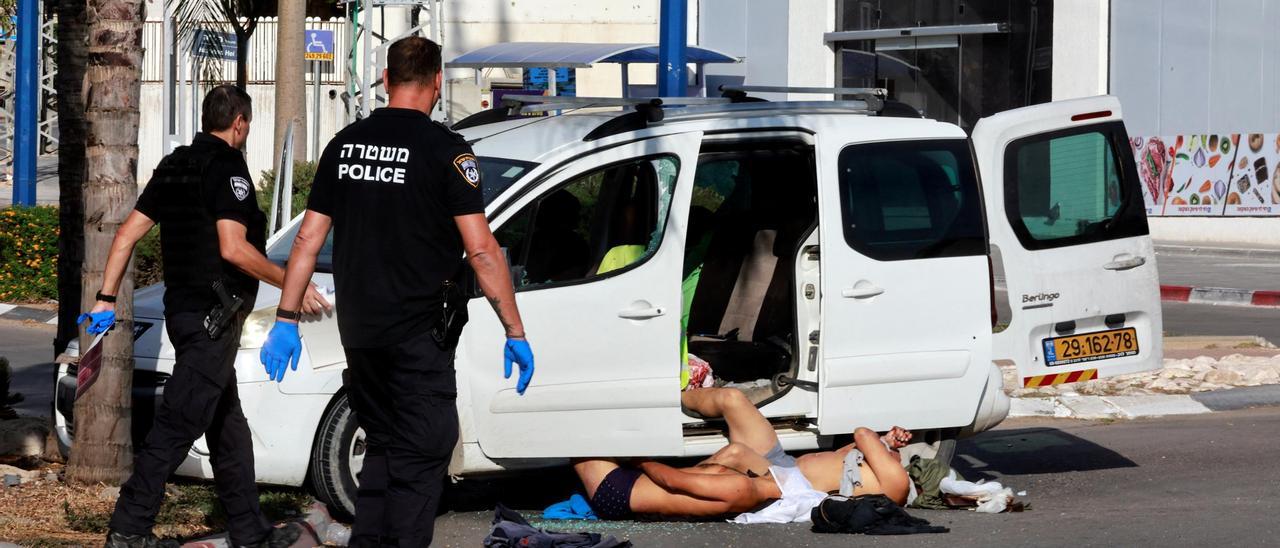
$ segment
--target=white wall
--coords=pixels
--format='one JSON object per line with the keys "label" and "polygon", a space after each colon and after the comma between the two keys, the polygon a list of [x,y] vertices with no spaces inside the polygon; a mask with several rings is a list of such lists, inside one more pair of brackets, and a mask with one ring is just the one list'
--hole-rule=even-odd
{"label": "white wall", "polygon": [[1106,0],[1056,0],[1054,4],[1053,20],[1052,95],[1053,101],[1106,94],[1108,89],[1109,51],[1109,30],[1110,2]]}
{"label": "white wall", "polygon": [[1280,0],[1119,0],[1112,2],[1110,91],[1121,99],[1129,132],[1134,135],[1162,135],[1203,133],[1272,132],[1280,131],[1280,30]]}
{"label": "white wall", "polygon": [[[262,170],[273,169],[272,137],[274,133],[274,89],[272,85],[250,84],[248,90],[253,102],[253,120],[246,150],[246,159],[255,184],[260,183]],[[142,115],[140,120],[139,139],[138,183],[141,187],[148,182],[154,169],[163,156],[162,97],[162,83],[145,83],[142,87],[140,108]],[[329,99],[328,90],[342,91],[340,86],[322,86],[321,100],[320,141],[320,150],[345,123],[341,100],[337,98]],[[310,117],[313,107],[312,87],[307,85],[307,112]],[[295,151],[295,159],[310,159],[302,151]]]}
{"label": "white wall", "polygon": [[[707,75],[740,78],[747,85],[758,85],[830,87],[834,85],[835,54],[822,40],[822,34],[835,29],[835,0],[702,0],[699,12],[698,44],[744,58],[744,63],[736,65],[712,65],[707,67]],[[796,93],[787,98],[779,94],[759,94],[770,99],[804,99],[806,95]]]}

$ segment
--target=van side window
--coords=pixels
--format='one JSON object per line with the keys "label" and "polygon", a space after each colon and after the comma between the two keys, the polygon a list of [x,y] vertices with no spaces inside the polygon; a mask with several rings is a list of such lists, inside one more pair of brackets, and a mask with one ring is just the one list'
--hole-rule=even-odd
{"label": "van side window", "polygon": [[986,254],[986,236],[981,204],[970,150],[966,141],[953,139],[874,143],[850,146],[841,151],[838,162],[843,231],[848,245],[870,258],[881,260],[901,260]]}
{"label": "van side window", "polygon": [[1012,142],[1006,152],[1006,213],[1022,245],[1030,250],[1073,245],[1146,234],[1147,230],[1136,173],[1125,173],[1133,167],[1126,166],[1117,154],[1117,142],[1128,143],[1122,127],[1104,124],[1025,138]]}
{"label": "van side window", "polygon": [[511,218],[495,235],[500,245],[508,249],[511,264],[518,276],[514,281],[517,290],[575,283],[622,271],[642,262],[654,253],[661,243],[678,170],[678,159],[664,156],[620,163],[581,175],[546,193]]}

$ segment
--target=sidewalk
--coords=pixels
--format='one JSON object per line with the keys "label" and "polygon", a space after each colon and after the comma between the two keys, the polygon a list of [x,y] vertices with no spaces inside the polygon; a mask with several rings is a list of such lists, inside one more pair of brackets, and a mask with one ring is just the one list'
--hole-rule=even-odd
{"label": "sidewalk", "polygon": [[1141,417],[1203,413],[1260,406],[1280,406],[1280,349],[1259,337],[1166,337],[1164,367],[1153,371],[1086,382],[1034,388],[1025,388],[1019,385],[1019,375],[1014,367],[1003,368],[1006,392],[1013,398],[1009,417],[1037,416],[1093,420],[1133,419]]}
{"label": "sidewalk", "polygon": [[[36,205],[57,205],[59,201],[58,160],[57,155],[44,155],[37,158],[36,173],[37,180],[36,189]],[[12,205],[13,193],[13,180],[0,180],[0,209]]]}

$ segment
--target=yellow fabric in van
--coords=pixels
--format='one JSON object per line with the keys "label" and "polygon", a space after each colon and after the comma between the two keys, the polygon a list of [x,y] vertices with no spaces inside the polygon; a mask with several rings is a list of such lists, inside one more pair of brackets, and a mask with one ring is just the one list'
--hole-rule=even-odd
{"label": "yellow fabric in van", "polygon": [[603,258],[597,271],[597,275],[602,275],[608,272],[624,268],[634,263],[643,257],[647,248],[642,245],[622,245],[611,248]]}

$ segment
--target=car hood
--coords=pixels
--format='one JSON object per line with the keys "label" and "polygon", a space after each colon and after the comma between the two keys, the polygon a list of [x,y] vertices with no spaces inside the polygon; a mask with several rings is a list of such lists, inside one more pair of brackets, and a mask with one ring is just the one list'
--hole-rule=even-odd
{"label": "car hood", "polygon": [[133,301],[134,317],[158,320],[163,319],[164,303],[163,305],[164,283],[158,283],[135,291]]}
{"label": "car hood", "polygon": [[[162,321],[164,317],[164,305],[163,300],[165,284],[158,283],[135,291],[133,303],[134,317],[138,319],[145,319]],[[267,306],[273,306],[278,302],[280,294],[278,289],[260,282],[257,296],[250,311]]]}

